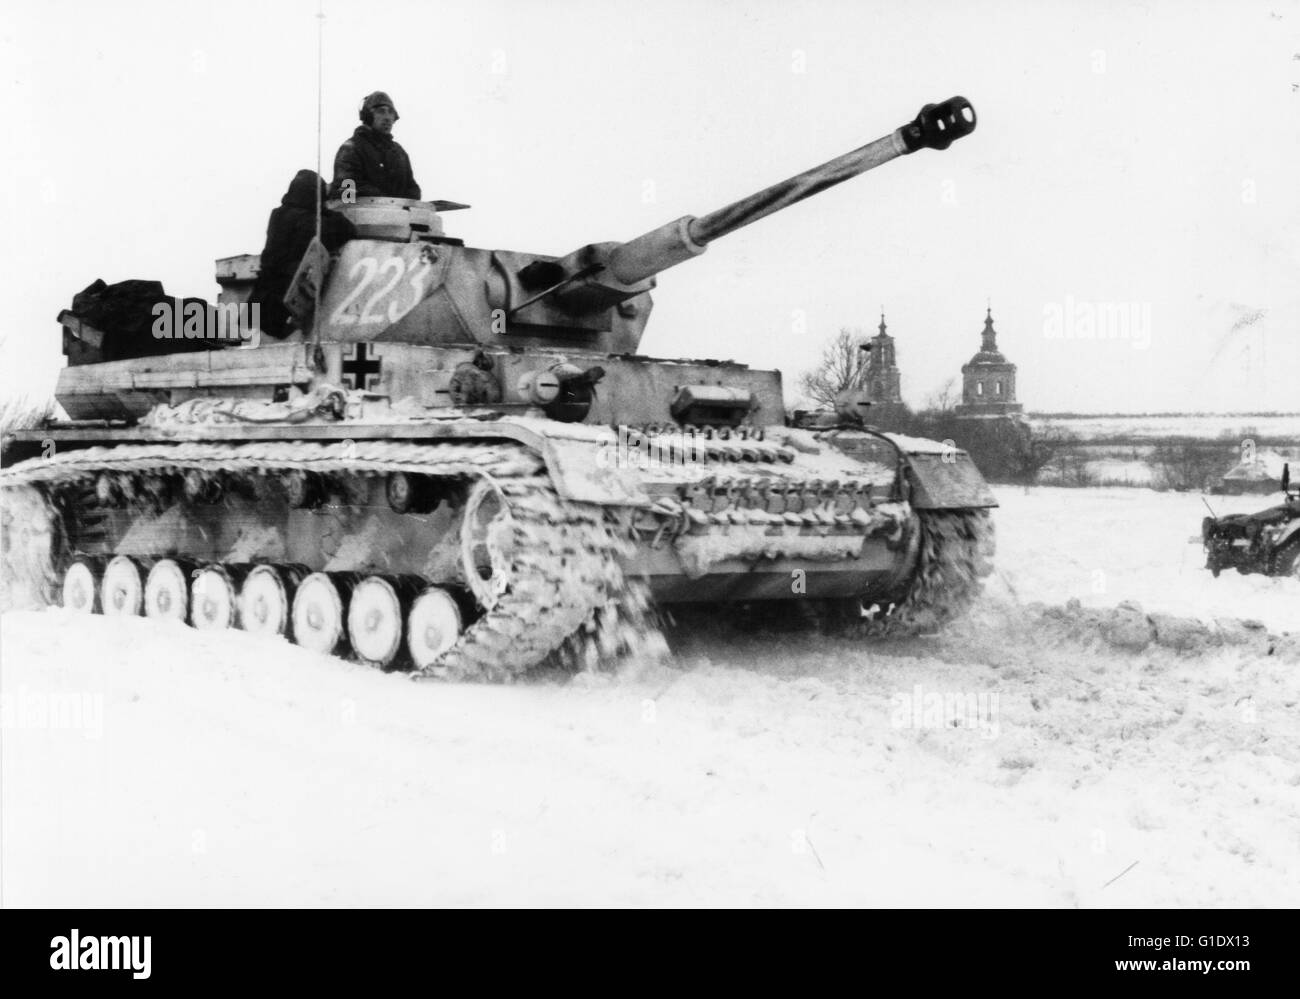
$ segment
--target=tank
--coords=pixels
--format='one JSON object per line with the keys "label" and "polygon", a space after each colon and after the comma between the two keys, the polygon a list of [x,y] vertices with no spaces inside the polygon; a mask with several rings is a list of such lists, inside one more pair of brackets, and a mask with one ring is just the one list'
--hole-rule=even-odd
{"label": "tank", "polygon": [[[0,476],[5,518],[4,582],[10,603],[60,604],[75,611],[182,621],[201,629],[236,627],[419,677],[503,681],[546,663],[588,668],[663,646],[658,614],[676,605],[789,607],[792,600],[865,633],[937,628],[963,611],[990,568],[994,498],[966,453],[947,444],[877,432],[853,412],[820,429],[788,426],[780,373],[729,361],[655,358],[641,353],[657,273],[700,256],[713,241],[842,181],[924,148],[943,149],[976,127],[970,103],[959,97],[924,107],[915,120],[864,146],[701,217],[683,217],[629,241],[588,244],[562,257],[469,247],[444,233],[443,215],[464,205],[371,198],[336,206],[357,229],[333,254],[312,243],[284,300],[302,330],[285,341],[104,359],[115,330],[76,306],[60,316],[68,359],[55,393],[69,419],[10,435]],[[247,303],[258,268],[257,256],[218,260],[221,310]]]}

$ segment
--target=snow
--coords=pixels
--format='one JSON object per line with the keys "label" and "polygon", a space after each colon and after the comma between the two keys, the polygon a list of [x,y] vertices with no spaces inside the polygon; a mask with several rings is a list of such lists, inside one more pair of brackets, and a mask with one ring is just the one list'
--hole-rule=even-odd
{"label": "snow", "polygon": [[1295,580],[1227,572],[1215,580],[1206,569],[1200,537],[1201,520],[1213,511],[1218,515],[1256,511],[1282,502],[1282,494],[1202,497],[1199,493],[1160,492],[1128,487],[1086,488],[999,486],[994,490],[1001,507],[995,514],[998,536],[997,569],[988,594],[1002,600],[1056,604],[1076,597],[1086,606],[1112,606],[1124,600],[1138,601],[1147,612],[1158,611],[1207,620],[1227,616],[1259,620],[1275,631],[1300,631],[1300,584]]}
{"label": "snow", "polygon": [[216,633],[50,611],[9,613],[0,620],[2,899],[7,906],[844,905],[893,906],[1296,906],[1300,901],[1293,868],[1300,822],[1300,725],[1295,663],[1236,647],[1187,657],[1159,648],[1136,656],[1053,641],[1029,628],[1018,602],[1080,600],[1101,606],[1136,598],[1148,609],[1261,617],[1273,628],[1300,627],[1300,582],[1225,575],[1216,581],[1198,567],[1199,497],[1134,490],[1000,489],[998,573],[971,619],[937,637],[870,643],[775,632],[750,635],[717,628],[676,631],[672,663],[502,687],[418,683],[238,632]]}
{"label": "snow", "polygon": [[1246,438],[1300,441],[1300,413],[1253,414],[1189,414],[1167,415],[1067,416],[1031,415],[1027,418],[1035,430],[1051,429],[1064,431],[1081,440],[1100,443],[1108,439],[1160,441],[1174,439],[1222,440],[1236,442]]}
{"label": "snow", "polygon": [[1224,475],[1224,479],[1269,480],[1280,482],[1284,470],[1291,459],[1273,450],[1261,450],[1250,460],[1241,462]]}

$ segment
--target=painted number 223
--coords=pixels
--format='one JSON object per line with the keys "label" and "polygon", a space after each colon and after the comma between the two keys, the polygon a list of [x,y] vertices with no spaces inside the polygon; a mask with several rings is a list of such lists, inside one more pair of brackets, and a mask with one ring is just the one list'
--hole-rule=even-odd
{"label": "painted number 223", "polygon": [[[388,257],[381,265],[374,257],[361,257],[350,270],[348,277],[353,280],[360,276],[361,280],[338,305],[331,315],[331,323],[338,325],[362,325],[385,322],[394,323],[413,308],[423,297],[430,268],[428,261],[420,259],[407,276],[407,261],[401,256]],[[395,294],[385,310],[379,311],[381,301],[398,287],[404,276],[409,277],[408,282],[413,294],[407,306],[401,306]],[[377,285],[366,300],[359,313],[350,310],[373,285]]]}

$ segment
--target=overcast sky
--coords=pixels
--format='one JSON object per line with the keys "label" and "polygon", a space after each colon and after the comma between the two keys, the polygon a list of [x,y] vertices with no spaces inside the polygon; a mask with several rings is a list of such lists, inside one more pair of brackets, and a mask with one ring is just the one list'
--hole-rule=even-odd
{"label": "overcast sky", "polygon": [[[906,400],[922,405],[978,348],[986,301],[991,301],[1003,351],[1019,366],[1019,398],[1033,411],[1300,410],[1300,3],[767,2],[578,0],[396,3],[325,2],[323,154],[326,175],[367,91],[388,90],[402,115],[394,134],[409,152],[425,195],[474,205],[445,219],[448,232],[473,245],[560,254],[589,241],[624,240],[684,214],[700,214],[884,134],[913,117],[921,104],[963,94],[979,113],[977,132],[945,152],[921,151],[749,227],[661,277],[644,353],[730,358],[785,371],[788,391],[840,326],[874,330],[882,304],[897,342]],[[4,158],[6,314],[0,329],[0,391],[48,394],[61,362],[56,314],[93,279],[160,278],[170,294],[216,297],[212,258],[261,250],[267,218],[297,169],[316,164],[317,3],[26,2],[0,12],[9,140]]]}

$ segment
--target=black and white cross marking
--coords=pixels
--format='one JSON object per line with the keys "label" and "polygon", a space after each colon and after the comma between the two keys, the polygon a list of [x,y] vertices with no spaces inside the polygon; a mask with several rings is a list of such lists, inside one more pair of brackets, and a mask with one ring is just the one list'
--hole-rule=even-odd
{"label": "black and white cross marking", "polygon": [[379,383],[382,360],[372,347],[368,347],[367,343],[356,343],[344,347],[341,370],[344,387],[350,390],[369,390],[377,388]]}

